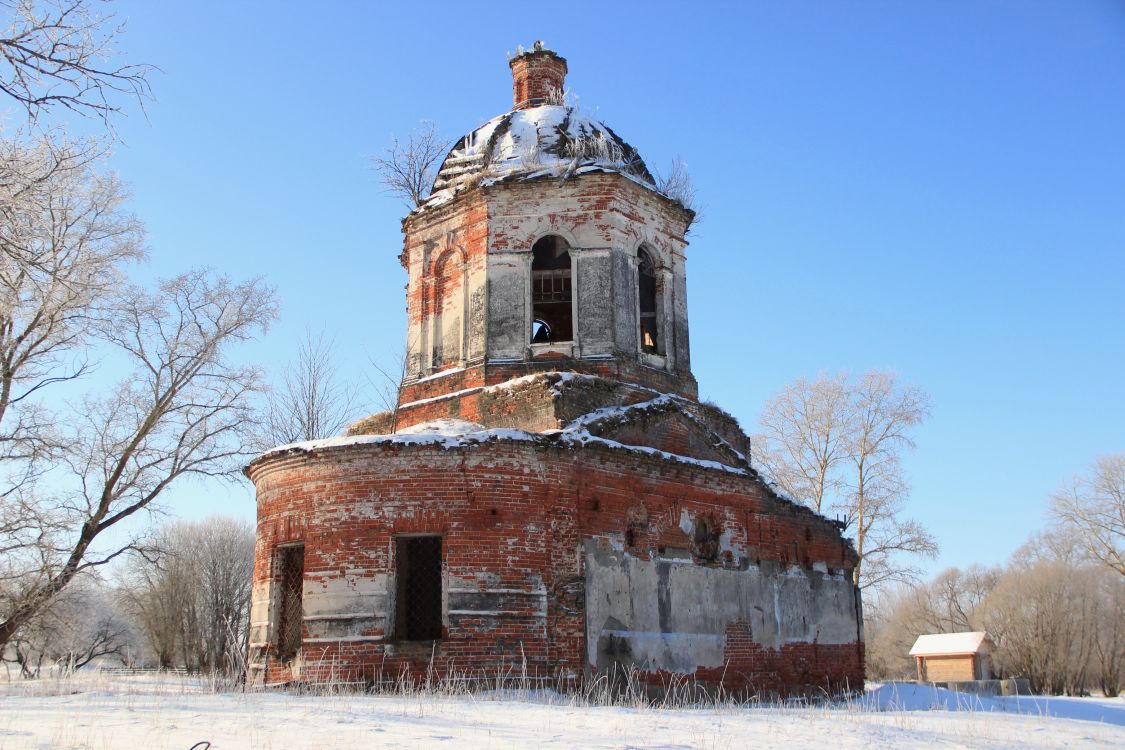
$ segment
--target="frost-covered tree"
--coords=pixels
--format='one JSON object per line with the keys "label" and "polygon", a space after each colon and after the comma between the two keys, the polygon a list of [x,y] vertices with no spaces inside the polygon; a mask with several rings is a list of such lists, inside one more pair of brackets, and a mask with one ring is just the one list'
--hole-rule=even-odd
{"label": "frost-covered tree", "polygon": [[31,121],[35,121],[48,111],[62,109],[82,115],[98,117],[109,127],[111,115],[121,112],[121,97],[142,103],[151,97],[148,77],[154,69],[152,65],[113,63],[124,25],[115,21],[112,15],[100,15],[96,9],[107,6],[88,0],[0,0],[0,9],[7,18],[0,20],[4,27],[0,32],[0,91],[23,108]]}
{"label": "frost-covered tree", "polygon": [[144,255],[144,233],[139,221],[124,207],[128,195],[117,176],[97,170],[99,149],[91,144],[42,136],[30,141],[0,140],[0,465],[12,469],[16,460],[28,475],[22,479],[12,476],[3,494],[16,503],[13,492],[39,470],[39,459],[56,453],[61,444],[53,421],[36,399],[45,388],[80,377],[87,370],[87,344],[106,319],[114,292],[124,284],[126,266]]}
{"label": "frost-covered tree", "polygon": [[253,527],[247,523],[220,515],[195,522],[176,522],[157,530],[149,541],[156,555],[132,557],[124,575],[122,595],[126,610],[133,616],[150,649],[164,668],[177,665],[193,670],[236,672],[247,631],[255,539]]}
{"label": "frost-covered tree", "polygon": [[93,576],[82,576],[39,612],[8,645],[4,658],[17,664],[22,677],[38,678],[43,667],[48,666],[65,671],[79,669],[99,659],[125,660],[133,642],[133,630],[127,618],[118,608],[114,591],[101,580]]}
{"label": "frost-covered tree", "polygon": [[[259,281],[237,284],[205,271],[181,274],[153,290],[132,288],[126,281],[126,267],[144,254],[144,230],[125,207],[126,193],[120,181],[100,165],[105,149],[96,142],[68,139],[47,116],[65,112],[100,118],[109,130],[124,101],[147,99],[149,66],[113,62],[122,27],[96,11],[108,6],[88,0],[0,0],[0,89],[0,102],[17,103],[33,127],[0,136],[0,651],[41,616],[73,581],[140,544],[122,525],[153,504],[166,488],[182,476],[227,474],[247,455],[243,437],[252,424],[251,397],[261,389],[259,373],[230,359],[230,346],[264,329],[277,313],[273,293]],[[131,371],[118,386],[103,394],[78,382],[101,355]],[[76,406],[65,410],[61,392]]]}

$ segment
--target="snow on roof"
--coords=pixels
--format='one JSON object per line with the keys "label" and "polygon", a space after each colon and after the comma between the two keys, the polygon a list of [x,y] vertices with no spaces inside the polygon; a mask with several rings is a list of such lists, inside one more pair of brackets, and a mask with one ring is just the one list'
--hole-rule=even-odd
{"label": "snow on roof", "polygon": [[908,655],[913,656],[927,656],[973,654],[981,650],[986,640],[990,640],[988,634],[984,631],[920,635]]}
{"label": "snow on roof", "polygon": [[402,435],[433,434],[447,436],[461,436],[487,429],[482,424],[454,418],[440,418],[417,424],[400,430],[396,433]]}
{"label": "snow on roof", "polygon": [[[681,463],[761,479],[742,454],[724,441],[723,446],[734,453],[745,466],[733,466],[716,461],[683,456],[647,446],[630,445],[592,434],[589,430],[590,419],[580,417],[561,430],[556,429],[538,433],[512,428],[483,428],[476,423],[450,419],[435,420],[417,426],[418,433],[409,428],[392,435],[350,435],[278,446],[259,455],[249,462],[246,468],[267,458],[285,454],[317,452],[321,450],[359,445],[432,445],[444,449],[472,446],[499,440],[569,446],[597,444],[610,449],[658,456]],[[488,391],[509,389],[540,379],[546,381],[557,395],[560,388],[577,381],[597,381],[599,376],[561,371],[548,371],[528,375],[495,385],[470,389]],[[663,393],[651,388],[633,385],[637,389],[651,392],[655,398],[634,405],[596,410],[593,414],[603,419],[634,408],[643,409],[665,404],[688,401],[680,395]],[[798,510],[819,517],[813,510],[786,495],[776,486],[766,484],[777,498]],[[426,400],[446,398],[449,394]],[[684,414],[695,419],[686,409]]]}
{"label": "snow on roof", "polygon": [[[360,445],[386,444],[407,445],[432,445],[447,449],[502,440],[551,443],[574,446],[595,443],[609,448],[653,455],[683,463],[738,474],[753,474],[752,470],[708,460],[679,455],[648,446],[630,445],[591,434],[586,420],[577,420],[563,430],[552,430],[538,433],[512,428],[486,428],[479,424],[462,420],[444,418],[429,421],[389,435],[364,435],[344,436],[287,444],[265,451],[249,463],[253,464],[268,457],[291,453],[311,453],[329,449]],[[666,393],[653,400],[629,407],[613,407],[595,412],[599,417],[604,418],[615,412],[641,407],[650,407],[676,397]],[[567,373],[557,373],[566,376],[559,382],[586,377]]]}
{"label": "snow on roof", "polygon": [[511,179],[563,178],[591,172],[607,172],[618,173],[651,190],[658,190],[655,180],[637,151],[606,125],[574,107],[562,105],[545,104],[540,106],[517,110],[498,116],[460,139],[444,160],[437,174],[431,195],[419,210],[435,207],[449,202],[460,190],[477,185],[489,185]]}
{"label": "snow on roof", "polygon": [[624,405],[604,407],[581,416],[571,422],[566,429],[571,432],[578,430],[588,431],[592,427],[596,431],[599,424],[627,418],[630,413],[673,407],[683,416],[693,422],[713,439],[712,447],[725,451],[734,456],[738,462],[749,465],[749,462],[745,455],[720,436],[699,418],[680,405],[689,401],[683,397],[668,393],[660,393],[651,400]]}

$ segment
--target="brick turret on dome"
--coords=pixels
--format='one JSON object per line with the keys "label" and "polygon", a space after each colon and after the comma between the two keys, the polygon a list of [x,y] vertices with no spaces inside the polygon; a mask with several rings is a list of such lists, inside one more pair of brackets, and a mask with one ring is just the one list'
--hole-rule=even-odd
{"label": "brick turret on dome", "polygon": [[544,46],[542,41],[536,41],[531,51],[521,51],[509,61],[513,76],[514,103],[513,108],[517,110],[544,104],[559,104],[562,100],[565,77],[568,71],[566,60]]}

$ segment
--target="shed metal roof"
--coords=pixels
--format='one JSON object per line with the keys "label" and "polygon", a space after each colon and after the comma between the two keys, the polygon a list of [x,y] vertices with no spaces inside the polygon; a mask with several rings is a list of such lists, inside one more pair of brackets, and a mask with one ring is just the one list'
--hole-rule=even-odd
{"label": "shed metal roof", "polygon": [[927,656],[972,654],[980,652],[986,641],[991,647],[991,640],[985,631],[954,633],[920,635],[908,654],[912,656]]}

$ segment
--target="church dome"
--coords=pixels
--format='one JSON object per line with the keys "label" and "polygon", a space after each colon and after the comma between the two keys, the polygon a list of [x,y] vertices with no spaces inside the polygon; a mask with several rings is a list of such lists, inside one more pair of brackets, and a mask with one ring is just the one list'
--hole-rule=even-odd
{"label": "church dome", "polygon": [[531,50],[520,49],[509,61],[513,76],[513,110],[491,120],[458,140],[439,168],[431,194],[419,209],[433,208],[449,202],[461,191],[478,186],[487,186],[505,181],[553,178],[564,181],[574,176],[592,172],[616,173],[666,197],[636,150],[602,122],[575,107],[567,105],[563,88],[567,67],[566,60],[537,42]]}
{"label": "church dome", "polygon": [[652,190],[657,190],[655,180],[637,151],[606,125],[574,107],[553,104],[542,105],[515,110],[495,118],[458,140],[438,171],[431,195],[423,207],[433,207],[449,201],[461,190],[477,185],[485,186],[508,180],[527,180],[543,178],[563,179],[591,172],[610,172],[620,174]]}

